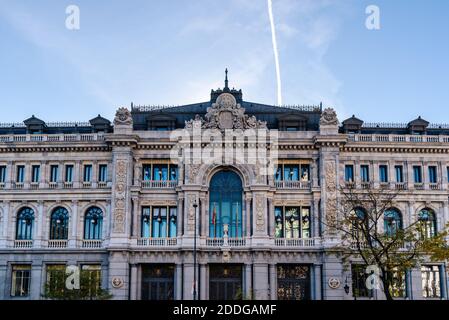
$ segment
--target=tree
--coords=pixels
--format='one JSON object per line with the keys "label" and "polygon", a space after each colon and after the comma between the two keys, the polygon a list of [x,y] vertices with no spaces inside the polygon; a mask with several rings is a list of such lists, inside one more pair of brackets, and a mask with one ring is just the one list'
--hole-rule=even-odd
{"label": "tree", "polygon": [[376,189],[370,185],[358,190],[351,186],[340,187],[340,202],[337,209],[339,220],[328,227],[333,228],[342,235],[342,240],[339,248],[343,255],[343,260],[358,258],[362,260],[366,266],[374,266],[378,268],[380,281],[387,300],[392,300],[397,275],[405,275],[406,271],[419,265],[424,261],[443,261],[449,259],[449,249],[446,239],[448,232],[448,225],[437,233],[430,235],[426,232],[427,222],[426,217],[418,217],[405,226],[402,221],[401,213],[395,209],[397,196],[403,191],[387,189],[383,187]]}
{"label": "tree", "polygon": [[100,273],[95,270],[81,270],[79,280],[80,284],[79,289],[67,289],[66,282],[67,277],[65,271],[65,266],[62,268],[57,268],[49,271],[47,281],[45,285],[43,297],[47,299],[62,300],[104,300],[112,298],[112,295],[105,289],[101,288],[100,281]]}

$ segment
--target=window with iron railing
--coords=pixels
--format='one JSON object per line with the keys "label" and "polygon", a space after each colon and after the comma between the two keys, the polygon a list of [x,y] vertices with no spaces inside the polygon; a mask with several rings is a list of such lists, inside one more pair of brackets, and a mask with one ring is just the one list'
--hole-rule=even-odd
{"label": "window with iron railing", "polygon": [[275,167],[275,181],[310,181],[310,163],[305,163],[300,162],[296,163],[293,163],[289,161],[284,163],[282,161]]}
{"label": "window with iron railing", "polygon": [[158,238],[177,237],[177,208],[168,206],[154,206],[152,207],[142,207],[141,230],[141,238]]}
{"label": "window with iron railing", "polygon": [[178,178],[178,167],[176,164],[166,163],[153,163],[149,164],[144,164],[142,168],[142,181],[176,181]]}

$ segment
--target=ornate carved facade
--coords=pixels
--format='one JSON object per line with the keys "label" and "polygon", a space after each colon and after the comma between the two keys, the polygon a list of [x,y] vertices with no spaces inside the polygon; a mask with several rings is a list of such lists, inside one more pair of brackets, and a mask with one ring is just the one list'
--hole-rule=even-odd
{"label": "ornate carved facade", "polygon": [[[241,91],[228,88],[226,79],[226,87],[212,92],[210,101],[187,106],[167,107],[136,106],[118,109],[113,123],[99,116],[84,124],[47,125],[37,118],[27,119],[23,126],[0,126],[0,299],[40,299],[43,288],[42,283],[54,265],[88,266],[101,273],[101,285],[113,294],[114,299],[153,299],[162,298],[150,289],[155,277],[170,287],[165,298],[192,299],[194,238],[196,240],[199,284],[198,293],[202,299],[235,297],[215,295],[210,288],[220,288],[222,278],[240,288],[244,296],[259,299],[352,299],[352,288],[356,280],[332,247],[339,236],[332,227],[338,220],[339,187],[349,182],[359,189],[368,184],[404,190],[397,204],[405,223],[412,223],[420,210],[432,210],[436,217],[436,233],[448,220],[449,128],[431,125],[420,118],[404,127],[374,126],[354,117],[340,123],[333,109],[316,106],[273,106],[243,101]],[[223,138],[227,130],[259,129],[267,133],[259,147],[268,153],[276,151],[276,159],[269,160],[273,167],[264,176],[262,163],[184,163],[182,157],[173,157],[172,151],[193,147],[193,158],[201,158],[207,146],[214,143],[220,146],[226,142],[187,140],[180,149],[179,140],[173,137],[177,131],[194,129],[215,129]],[[410,270],[405,296],[424,300],[421,276],[439,274],[438,297],[447,299],[447,273],[444,264],[435,262],[423,269]],[[18,288],[12,279],[20,274],[29,276],[30,286]],[[295,295],[289,297],[283,287],[287,283],[296,283]],[[250,149],[252,142],[244,141],[239,147]],[[347,294],[342,286],[349,281],[350,289]],[[277,133],[275,144],[271,139],[270,133]],[[422,175],[418,182],[414,172]]]}

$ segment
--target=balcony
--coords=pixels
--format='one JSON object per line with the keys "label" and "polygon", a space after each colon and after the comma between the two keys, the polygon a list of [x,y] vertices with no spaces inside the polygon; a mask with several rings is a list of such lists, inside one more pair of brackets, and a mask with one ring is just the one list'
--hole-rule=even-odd
{"label": "balcony", "polygon": [[424,190],[424,183],[414,183],[414,188],[417,190]]}
{"label": "balcony", "polygon": [[67,248],[68,242],[68,240],[49,240],[48,243],[48,248],[52,248],[56,249],[63,248]]}
{"label": "balcony", "polygon": [[22,182],[12,182],[12,188],[15,189],[23,189],[24,187],[24,183]]}
{"label": "balcony", "polygon": [[14,240],[14,248],[32,248],[33,246],[33,240]]}
{"label": "balcony", "polygon": [[103,244],[102,245],[102,240],[82,240],[82,248],[93,249],[101,248]]}
{"label": "balcony", "polygon": [[420,136],[412,135],[406,135],[384,134],[352,134],[347,137],[350,142],[379,142],[383,143],[387,142],[402,143],[449,143],[449,136],[437,135],[439,136],[431,135],[424,135]]}
{"label": "balcony", "polygon": [[52,189],[57,189],[58,185],[58,183],[56,182],[49,182],[49,188]]}
{"label": "balcony", "polygon": [[178,242],[176,238],[141,238],[137,239],[137,246],[144,247],[167,247],[176,246]]}
{"label": "balcony", "polygon": [[88,134],[38,134],[8,135],[0,135],[0,143],[25,142],[61,142],[70,142],[79,141],[83,142],[100,141],[104,141],[104,135],[99,133],[92,133]]}
{"label": "balcony", "polygon": [[30,189],[35,190],[39,189],[39,182],[31,182],[30,185]]}
{"label": "balcony", "polygon": [[97,183],[97,188],[106,188],[107,186],[107,182],[105,181],[100,181],[98,182]]}
{"label": "balcony", "polygon": [[285,180],[281,180],[279,181],[275,181],[275,187],[279,189],[310,189],[311,185],[311,182],[309,181],[293,181]]}
{"label": "balcony", "polygon": [[166,181],[160,180],[144,180],[146,181],[142,181],[141,185],[143,189],[173,189],[177,186],[178,182],[177,180],[170,180]]}
{"label": "balcony", "polygon": [[5,183],[4,182],[0,182],[0,190],[5,188]]}
{"label": "balcony", "polygon": [[245,247],[247,244],[247,239],[245,238],[207,238],[206,241],[206,246],[211,247],[223,247],[227,246],[232,247]]}
{"label": "balcony", "polygon": [[393,185],[395,190],[406,190],[407,188],[407,183],[403,182],[394,182]]}
{"label": "balcony", "polygon": [[73,182],[69,181],[71,182],[64,182],[63,184],[63,188],[66,189],[72,189],[73,187]]}
{"label": "balcony", "polygon": [[440,184],[438,183],[429,183],[429,188],[432,190],[440,190]]}
{"label": "balcony", "polygon": [[319,245],[321,241],[317,238],[274,238],[275,246],[280,247],[314,247]]}
{"label": "balcony", "polygon": [[84,181],[83,183],[82,181],[82,188],[91,188],[92,186],[92,182],[88,181]]}

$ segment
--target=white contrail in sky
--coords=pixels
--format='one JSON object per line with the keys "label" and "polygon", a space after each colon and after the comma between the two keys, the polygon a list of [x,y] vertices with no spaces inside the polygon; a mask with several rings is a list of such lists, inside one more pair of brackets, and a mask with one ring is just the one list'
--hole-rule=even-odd
{"label": "white contrail in sky", "polygon": [[280,71],[279,60],[277,44],[276,37],[275,28],[272,9],[272,2],[271,0],[267,0],[268,6],[268,12],[270,21],[272,38],[272,42],[274,54],[275,64],[276,73],[277,85],[277,103],[278,105],[282,105],[282,99],[281,80]]}

